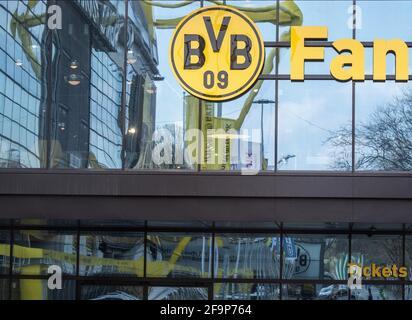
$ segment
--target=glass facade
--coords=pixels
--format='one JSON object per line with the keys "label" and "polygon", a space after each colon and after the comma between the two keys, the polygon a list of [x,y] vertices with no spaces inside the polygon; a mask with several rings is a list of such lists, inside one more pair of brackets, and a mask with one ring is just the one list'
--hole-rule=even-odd
{"label": "glass facade", "polygon": [[[228,300],[394,300],[411,299],[412,245],[412,230],[406,225],[326,224],[321,227],[311,224],[284,224],[268,222],[261,226],[245,223],[202,222],[152,221],[111,221],[107,224],[92,220],[46,220],[7,220],[1,228],[0,237],[1,280],[0,299],[41,299],[144,300],[205,299]],[[348,265],[349,261],[366,267],[374,265],[380,268],[407,267],[407,277],[364,276],[362,280],[362,289],[348,290]],[[62,289],[49,288],[50,268],[58,266],[62,272]]]}
{"label": "glass facade", "polygon": [[[379,83],[368,80],[360,83],[340,83],[330,78],[329,63],[336,53],[329,42],[325,42],[325,62],[306,62],[305,72],[307,79],[302,83],[290,82],[290,26],[295,25],[323,25],[328,27],[330,41],[342,38],[353,38],[363,41],[366,56],[365,71],[369,80],[372,71],[372,42],[376,37],[409,39],[406,13],[412,5],[412,1],[246,1],[182,1],[93,0],[39,1],[1,1],[0,18],[5,22],[0,29],[0,168],[89,169],[231,171],[250,169],[269,172],[286,171],[411,171],[410,89],[408,84],[391,81]],[[265,41],[266,59],[262,76],[252,89],[241,97],[229,102],[217,103],[202,101],[184,92],[175,79],[168,62],[168,46],[175,27],[182,17],[199,7],[226,3],[237,8],[250,16],[259,27]],[[60,28],[47,28],[48,9],[57,3],[63,12]],[[383,28],[379,18],[382,11],[397,16],[394,23]],[[387,58],[387,74],[394,75],[395,58],[389,54]]]}

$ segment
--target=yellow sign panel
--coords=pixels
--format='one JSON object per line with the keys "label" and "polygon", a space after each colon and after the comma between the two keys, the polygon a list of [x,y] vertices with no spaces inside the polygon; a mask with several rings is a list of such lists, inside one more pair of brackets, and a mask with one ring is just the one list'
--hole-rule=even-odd
{"label": "yellow sign panel", "polygon": [[254,85],[262,71],[265,59],[264,44],[260,33],[253,21],[237,9],[226,6],[212,6],[202,8],[193,12],[184,18],[177,26],[170,45],[169,58],[174,74],[184,89],[196,97],[210,101],[225,101],[233,99],[243,94]]}

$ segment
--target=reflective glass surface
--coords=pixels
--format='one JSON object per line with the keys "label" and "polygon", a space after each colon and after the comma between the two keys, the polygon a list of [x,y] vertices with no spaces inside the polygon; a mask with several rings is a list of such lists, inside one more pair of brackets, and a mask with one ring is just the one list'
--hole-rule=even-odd
{"label": "reflective glass surface", "polygon": [[144,255],[144,238],[141,233],[129,232],[112,232],[108,233],[96,232],[85,232],[80,234],[80,263],[79,270],[81,275],[90,276],[99,276],[138,277],[143,275]]}
{"label": "reflective glass surface", "polygon": [[17,280],[13,280],[11,284],[12,285],[11,298],[13,300],[74,300],[76,297],[76,282],[71,280],[63,281],[61,289],[50,289],[48,286],[48,280],[36,279],[21,279]]}
{"label": "reflective glass surface", "polygon": [[280,257],[279,244],[279,238],[274,235],[257,235],[227,234],[216,234],[215,242],[216,246],[215,251],[215,255],[217,259],[215,267],[216,272],[215,276],[219,278],[241,278],[256,279],[263,278],[270,279],[279,277]]}
{"label": "reflective glass surface", "polygon": [[0,6],[0,18],[2,22],[0,29],[0,168],[41,168],[46,166],[46,141],[47,137],[45,131],[47,86],[43,75],[46,71],[48,66],[44,57],[45,51],[44,42],[47,34],[44,24],[44,17],[46,10],[46,1],[38,1],[35,6],[29,6],[27,2],[19,1],[1,1]]}
{"label": "reflective glass surface", "polygon": [[322,170],[345,171],[351,170],[351,157],[352,135],[350,129],[342,134],[340,127],[351,128],[352,96],[352,84],[326,80],[314,81],[301,82],[279,81],[279,123],[278,134],[279,138],[278,153],[278,170]]}
{"label": "reflective glass surface", "polygon": [[111,301],[120,300],[143,300],[143,287],[138,286],[124,285],[117,285],[119,286],[111,285],[83,285],[81,288],[81,300],[89,300],[106,301],[113,300]]}
{"label": "reflective glass surface", "polygon": [[[150,221],[111,220],[95,223],[86,220],[64,225],[59,220],[40,224],[35,219],[31,225],[28,219],[23,224],[11,220],[15,234],[10,238],[11,227],[2,226],[0,233],[0,299],[27,300],[182,300],[189,299],[248,300],[394,300],[411,299],[412,234],[401,225],[381,224],[374,225],[366,224],[353,225],[350,229],[319,229],[319,224],[276,224],[279,228],[268,230],[267,226],[255,224],[232,225],[210,221],[186,224]],[[348,263],[351,255],[351,262],[363,267],[362,287],[348,290]],[[393,273],[386,277],[384,267]],[[51,289],[61,285],[61,290]],[[12,265],[13,274],[8,273]],[[14,257],[10,262],[9,253]],[[187,230],[179,232],[173,230]]]}
{"label": "reflective glass surface", "polygon": [[207,288],[195,287],[148,287],[148,300],[208,300],[208,292]]}
{"label": "reflective glass surface", "polygon": [[284,249],[284,278],[289,279],[319,279],[342,280],[347,279],[347,270],[349,243],[348,237],[344,235],[327,235],[323,236],[317,235],[294,235],[288,234],[286,238]]}
{"label": "reflective glass surface", "polygon": [[[203,1],[204,6],[224,4],[237,8],[256,23],[266,44],[266,57],[263,75],[270,75],[270,79],[258,81],[245,95],[223,104],[201,101],[185,92],[177,82],[168,62],[169,43],[176,26],[187,14],[201,7],[202,1],[149,1],[129,0],[127,7],[124,0],[86,0],[56,1],[62,12],[62,20],[54,20],[50,29],[45,27],[46,0],[29,2],[23,1],[5,1],[0,4],[0,18],[5,22],[0,29],[0,168],[43,168],[155,170],[228,171],[248,170],[256,171],[297,170],[346,171],[350,170],[411,171],[410,154],[408,84],[359,82],[353,92],[351,83],[330,82],[329,64],[336,54],[330,46],[325,48],[325,62],[305,62],[305,74],[323,80],[300,83],[274,80],[281,75],[283,80],[290,75],[290,48],[286,45],[290,40],[290,26],[328,26],[328,41],[355,37],[363,41],[373,41],[376,37],[408,39],[410,33],[407,13],[412,1],[355,1],[350,0],[332,1]],[[372,48],[365,48],[365,74],[372,74]],[[396,60],[390,53],[387,58],[387,74],[393,74]],[[393,24],[381,24],[382,11]]]}
{"label": "reflective glass surface", "polygon": [[58,272],[71,275],[76,274],[76,233],[69,231],[64,231],[60,232],[56,231],[40,230],[19,230],[14,233],[13,256],[13,272],[24,275],[45,275],[49,274],[49,267],[56,266],[59,268]]}

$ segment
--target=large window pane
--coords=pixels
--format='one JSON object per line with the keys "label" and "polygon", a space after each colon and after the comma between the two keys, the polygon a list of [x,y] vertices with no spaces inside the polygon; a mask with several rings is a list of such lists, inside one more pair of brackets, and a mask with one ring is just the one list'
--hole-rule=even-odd
{"label": "large window pane", "polygon": [[[285,244],[284,267],[284,272],[283,277],[287,279],[319,279],[342,280],[347,279],[347,264],[349,260],[349,244],[348,237],[343,235],[287,235]],[[290,250],[293,254],[289,254]]]}
{"label": "large window pane", "polygon": [[148,300],[208,300],[208,292],[207,288],[197,287],[148,287]]}
{"label": "large window pane", "polygon": [[408,171],[412,170],[412,125],[411,121],[412,117],[412,93],[410,84],[391,81],[380,83],[369,81],[362,83],[356,84],[356,133],[355,137],[356,163],[355,169],[362,170]]}
{"label": "large window pane", "polygon": [[33,3],[30,9],[27,1],[1,1],[0,6],[0,17],[2,21],[0,29],[0,168],[37,168],[44,167],[46,163],[45,154],[45,135],[44,131],[45,125],[46,82],[43,76],[47,68],[44,56],[46,49],[45,44],[46,30],[44,26],[44,16],[46,12],[46,1],[37,1]]}
{"label": "large window pane", "polygon": [[279,98],[278,165],[278,170],[351,170],[351,147],[352,135],[351,131],[352,107],[352,92],[351,83],[341,83],[333,81],[321,80],[323,81],[309,81],[301,82],[279,81]]}
{"label": "large window pane", "polygon": [[129,63],[127,78],[126,138],[125,143],[126,168],[133,169],[193,169],[197,167],[188,161],[184,155],[184,131],[191,123],[185,111],[187,106],[196,110],[200,107],[198,100],[186,94],[176,80],[169,65],[168,57],[169,43],[178,22],[189,13],[200,7],[200,1],[189,2],[185,1],[147,2],[133,0],[129,1],[131,8],[129,15],[137,28],[134,37],[139,37],[140,29],[146,37],[145,45],[141,46],[139,40],[129,47],[129,54],[133,57]]}
{"label": "large window pane", "polygon": [[79,270],[81,275],[88,276],[104,276],[135,277],[142,277],[144,268],[144,238],[142,233],[126,232],[97,232],[91,233],[86,232],[80,234],[80,265]]}
{"label": "large window pane", "polygon": [[[406,279],[408,280],[412,280],[412,237],[408,235],[405,240],[405,266],[407,269],[408,274]],[[409,286],[409,288],[408,292],[411,292],[409,300],[410,299],[412,299],[412,290],[412,286]]]}
{"label": "large window pane", "polygon": [[276,41],[277,35],[276,36],[277,27],[276,29],[277,7],[277,0],[255,0],[249,1],[227,0],[226,4],[240,10],[251,18],[257,25],[263,37],[264,41]]}
{"label": "large window pane", "polygon": [[215,268],[215,277],[222,278],[230,278],[234,279],[238,278],[257,279],[270,279],[279,278],[279,261],[280,257],[279,238],[273,235],[229,234],[216,234],[215,244],[216,244],[215,255],[216,259]]}
{"label": "large window pane", "polygon": [[63,232],[36,230],[22,230],[14,232],[13,259],[13,272],[25,275],[48,275],[48,266],[56,266],[60,267],[63,273],[72,275],[76,274],[76,233],[68,231]]}
{"label": "large window pane", "polygon": [[210,277],[211,261],[211,236],[208,234],[192,234],[188,233],[184,234],[168,233],[148,233],[147,262],[147,277],[168,277],[176,278],[180,277],[191,278],[195,278]]}
{"label": "large window pane", "polygon": [[[401,236],[379,235],[370,235],[352,235],[352,262],[365,267],[372,267],[372,273],[373,271],[373,264],[381,268],[386,267],[393,270],[394,265],[398,271],[402,264],[402,253],[403,249]],[[376,270],[371,276],[364,276],[363,279],[385,279],[382,273],[380,277]],[[396,276],[394,271],[391,272],[394,274],[387,278],[398,280],[402,278]]]}
{"label": "large window pane", "polygon": [[287,284],[283,285],[282,300],[348,300],[348,289],[346,285],[322,284],[303,283],[301,284]]}
{"label": "large window pane", "polygon": [[8,274],[10,269],[10,258],[9,260],[10,254],[10,231],[8,230],[0,230],[0,245],[1,249],[0,260],[0,274]]}
{"label": "large window pane", "polygon": [[274,170],[274,143],[275,101],[275,81],[258,81],[251,91],[238,99],[223,103],[202,103],[201,127],[204,134],[204,144],[205,148],[201,170]]}

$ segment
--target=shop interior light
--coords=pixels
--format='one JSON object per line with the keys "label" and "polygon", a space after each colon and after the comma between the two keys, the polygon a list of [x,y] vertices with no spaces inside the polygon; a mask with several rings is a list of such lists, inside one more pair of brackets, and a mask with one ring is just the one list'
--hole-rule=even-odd
{"label": "shop interior light", "polygon": [[166,78],[160,75],[161,74],[157,74],[153,76],[153,81],[162,81]]}
{"label": "shop interior light", "polygon": [[81,83],[82,77],[82,76],[75,74],[70,74],[70,75],[65,77],[66,82],[73,86],[77,86]]}
{"label": "shop interior light", "polygon": [[136,129],[134,127],[130,127],[132,128],[129,128],[128,132],[131,134],[135,134],[136,133]]}

